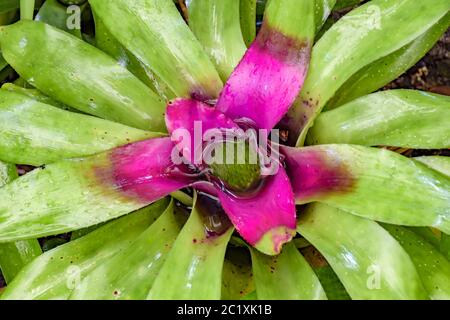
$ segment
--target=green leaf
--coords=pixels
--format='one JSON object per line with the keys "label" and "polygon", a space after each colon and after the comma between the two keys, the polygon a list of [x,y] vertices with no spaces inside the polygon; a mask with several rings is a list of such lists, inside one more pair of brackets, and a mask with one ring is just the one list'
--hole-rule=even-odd
{"label": "green leaf", "polygon": [[318,33],[325,23],[330,14],[331,14],[332,10],[336,3],[336,0],[315,0],[315,16],[316,34]]}
{"label": "green leaf", "polygon": [[2,13],[10,11],[15,9],[19,9],[20,5],[20,0],[2,0],[0,3],[0,13]]}
{"label": "green leaf", "polygon": [[30,240],[16,241],[18,242],[6,243],[0,244],[0,268],[4,278],[9,285],[11,282],[23,268],[37,257],[42,254],[42,250],[37,239],[28,239]]}
{"label": "green leaf", "polygon": [[314,270],[319,280],[322,285],[329,300],[349,300],[351,299],[341,282],[336,274],[330,266],[324,266],[326,267],[321,267]]}
{"label": "green leaf", "polygon": [[3,55],[13,68],[29,83],[47,95],[58,101],[84,112],[142,129],[161,131],[165,131],[164,116],[165,105],[163,101],[145,85],[124,68],[117,64],[115,60],[99,50],[83,41],[65,32],[40,22],[23,21],[0,29],[0,39]]}
{"label": "green leaf", "polygon": [[94,14],[95,26],[95,42],[97,47],[118,61],[119,64],[125,67],[149,87],[167,101],[176,97],[170,90],[164,82],[160,79],[130,52],[125,48],[118,41],[109,31],[99,17]]}
{"label": "green leaf", "polygon": [[21,20],[33,20],[34,14],[35,4],[35,0],[20,0],[20,16]]}
{"label": "green leaf", "polygon": [[228,246],[223,266],[222,277],[222,281],[221,300],[239,300],[251,293],[255,289],[251,264],[251,258],[247,248],[245,247],[236,247]]}
{"label": "green leaf", "polygon": [[18,178],[18,175],[17,170],[15,165],[10,164],[2,162],[0,162],[0,188],[5,186],[7,184]]}
{"label": "green leaf", "polygon": [[300,95],[290,111],[289,115],[294,137],[300,134],[297,145],[302,145],[307,132],[322,109],[339,88],[353,75],[367,65],[398,50],[423,34],[445,16],[450,8],[450,3],[446,0],[435,0],[431,6],[426,2],[419,2],[415,0],[394,1],[378,0],[373,0],[352,11],[341,19],[329,29],[313,48],[311,63],[307,79]]}
{"label": "green leaf", "polygon": [[222,271],[225,252],[228,242],[234,229],[230,227],[224,230],[222,234],[216,235],[208,235],[205,225],[205,214],[199,204],[198,195],[189,219],[177,238],[148,296],[149,300],[172,299],[205,300],[221,299],[221,291]]}
{"label": "green leaf", "polygon": [[[81,28],[81,24],[75,27],[70,25],[74,23],[70,19],[73,14],[73,12],[67,10],[67,6],[64,5],[57,0],[46,0],[38,12],[35,18],[36,21],[40,21],[46,23],[64,31],[68,32],[80,38],[82,37]],[[82,10],[84,10],[85,6],[84,4],[80,10],[80,15]]]}
{"label": "green leaf", "polygon": [[[20,241],[9,243],[0,244],[0,266],[1,272],[7,283],[9,284],[21,269],[42,253],[39,243],[36,239],[29,239],[31,240]],[[0,161],[0,188],[18,177],[17,171],[15,165],[7,164]]]}
{"label": "green leaf", "polygon": [[[234,1],[198,0],[192,0],[189,9],[189,25],[195,35],[215,65],[223,81],[226,81],[244,55],[247,48],[242,35],[240,22],[240,1]],[[243,0],[241,3],[247,3],[254,6],[256,11],[256,1]],[[256,26],[256,20],[252,23]]]}
{"label": "green leaf", "polygon": [[450,235],[444,234],[441,235],[440,250],[447,260],[450,260]]}
{"label": "green leaf", "polygon": [[128,247],[152,224],[168,205],[168,200],[164,199],[140,211],[109,223],[86,236],[58,247],[43,254],[25,268],[7,288],[0,298],[5,299],[18,300],[51,299],[67,299],[83,278],[93,270],[107,261],[116,254]]}
{"label": "green leaf", "polygon": [[365,0],[337,0],[337,2],[334,9],[337,10],[343,9],[346,8],[357,5]]}
{"label": "green leaf", "polygon": [[292,164],[288,158],[288,168],[300,164],[299,168],[288,172],[292,182],[297,203],[300,204],[318,201],[363,217],[383,222],[407,226],[431,226],[450,234],[450,179],[418,162],[388,150],[351,145],[324,145],[299,149],[296,159]]}
{"label": "green leaf", "polygon": [[[18,11],[17,9],[13,9],[9,11],[1,11],[1,8],[0,11],[0,26],[10,24],[18,20]],[[1,55],[0,56],[0,60],[2,60]],[[1,7],[1,3],[0,5]]]}
{"label": "green leaf", "polygon": [[282,252],[277,256],[267,256],[251,248],[253,270],[258,299],[267,300],[322,300],[327,299],[326,295],[316,275],[305,259],[297,249],[293,243],[288,243],[283,248]]}
{"label": "green leaf", "polygon": [[[433,169],[438,171],[447,176],[450,177],[450,157],[438,156],[425,156],[423,157],[419,157],[415,158],[415,160],[423,163]],[[440,243],[435,247],[438,247],[443,255],[450,261],[450,235],[442,233],[441,236]]]}
{"label": "green leaf", "polygon": [[323,204],[316,203],[309,206],[301,214],[298,224],[298,232],[314,245],[325,257],[342,282],[352,299],[395,299],[427,299],[428,297],[417,272],[409,256],[393,237],[385,230],[375,222],[355,216]]}
{"label": "green leaf", "polygon": [[326,106],[326,110],[329,110],[360,97],[378,90],[397,78],[418,62],[433,47],[450,25],[450,14],[447,14],[445,17],[419,37],[409,44],[399,50],[368,65],[353,75],[338,91]]}
{"label": "green leaf", "polygon": [[450,300],[450,264],[442,254],[437,249],[415,233],[402,227],[383,224],[382,226],[395,238],[410,256],[414,264],[431,299],[436,300]]}
{"label": "green leaf", "polygon": [[91,155],[128,143],[156,137],[161,135],[156,133],[151,133],[87,115],[65,111],[49,105],[38,102],[26,96],[0,89],[0,120],[2,126],[0,130],[0,159],[12,163],[28,164],[38,166],[69,158]]}
{"label": "green leaf", "polygon": [[87,275],[75,289],[70,298],[78,300],[142,300],[146,298],[166,258],[172,247],[184,221],[182,213],[174,211],[173,201],[160,218],[139,236],[135,241],[115,255],[99,265]]}
{"label": "green leaf", "polygon": [[422,157],[418,157],[414,158],[414,160],[418,161],[437,171],[438,171],[447,176],[450,177],[450,157],[438,156],[424,156]]}
{"label": "green leaf", "polygon": [[47,96],[38,90],[36,89],[25,88],[17,85],[13,83],[5,83],[0,89],[11,92],[20,94],[39,102],[56,107],[61,109],[70,111],[80,113],[79,111],[63,104]]}
{"label": "green leaf", "polygon": [[407,229],[412,231],[419,235],[422,238],[426,240],[426,241],[434,246],[438,249],[440,248],[440,242],[442,233],[438,230],[435,229],[431,227],[408,227]]}
{"label": "green leaf", "polygon": [[333,110],[321,114],[316,120],[307,137],[307,144],[328,144],[332,143],[355,144],[370,146],[382,145],[421,149],[442,149],[450,147],[450,128],[448,124],[450,117],[450,97],[412,90],[390,90],[376,93],[360,98]]}
{"label": "green leaf", "polygon": [[242,297],[241,300],[254,300],[254,301],[258,300],[257,293],[256,291],[253,291],[249,293]]}
{"label": "green leaf", "polygon": [[222,83],[218,74],[213,65],[197,40],[183,20],[172,1],[162,0],[117,0],[113,2],[109,2],[102,0],[89,0],[94,12],[103,22],[107,28],[120,43],[131,52],[169,86],[172,91],[179,97],[192,97],[207,100],[217,98],[222,88]]}
{"label": "green leaf", "polygon": [[256,30],[257,0],[240,0],[240,26],[242,31],[242,35],[245,43],[248,48],[256,37]]}
{"label": "green leaf", "polygon": [[110,151],[87,158],[65,160],[36,169],[0,189],[0,239],[0,243],[58,234],[91,226],[113,219],[143,207],[147,204],[120,191],[117,185],[100,174],[103,168],[111,169]]}

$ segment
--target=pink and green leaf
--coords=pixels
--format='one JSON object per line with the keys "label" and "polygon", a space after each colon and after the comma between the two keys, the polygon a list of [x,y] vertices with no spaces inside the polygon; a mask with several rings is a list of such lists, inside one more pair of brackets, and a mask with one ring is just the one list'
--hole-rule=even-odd
{"label": "pink and green leaf", "polygon": [[295,234],[295,224],[296,216],[294,196],[289,179],[284,169],[280,167],[278,173],[275,175],[267,177],[262,186],[255,195],[248,197],[240,198],[219,189],[219,199],[225,211],[235,227],[242,237],[251,245],[263,253],[270,255],[274,255],[279,254],[283,245],[291,240]]}
{"label": "pink and green leaf", "polygon": [[138,0],[134,1],[120,0],[109,2],[102,0],[89,0],[90,4],[96,14],[115,38],[140,61],[168,86],[177,97],[194,98],[201,100],[207,100],[217,98],[222,88],[222,82],[217,72],[202,47],[183,20],[174,3],[166,0]]}
{"label": "pink and green leaf", "polygon": [[43,254],[26,267],[7,288],[0,298],[7,300],[55,300],[68,299],[72,292],[88,274],[120,252],[130,246],[158,217],[165,209],[169,203],[168,199],[163,199],[139,211],[109,223],[83,237],[65,244]]}
{"label": "pink and green leaf", "polygon": [[321,114],[316,120],[307,137],[307,144],[329,144],[333,143],[354,144],[369,146],[375,146],[379,145],[421,149],[444,149],[450,147],[450,129],[448,123],[450,116],[450,97],[413,90],[390,90],[376,93],[362,97],[333,110]]}
{"label": "pink and green leaf", "polygon": [[157,138],[120,147],[91,157],[61,161],[33,171],[0,189],[0,198],[4,200],[0,204],[0,242],[57,234],[83,228],[116,218],[141,208],[167,195],[192,183],[193,177],[181,167],[174,165],[171,160],[172,144],[169,138]]}
{"label": "pink and green leaf", "polygon": [[369,299],[399,300],[404,299],[428,299],[428,295],[424,288],[413,263],[407,253],[391,235],[375,222],[352,215],[340,210],[323,204],[316,203],[308,206],[301,216],[298,222],[298,232],[314,245],[326,259],[339,277],[352,299],[364,300]]}
{"label": "pink and green leaf", "polygon": [[34,98],[0,89],[0,121],[2,125],[0,140],[0,159],[8,162],[38,166],[69,158],[88,156],[129,143],[161,136],[161,134],[148,132],[87,115],[66,111],[37,101]]}
{"label": "pink and green leaf", "polygon": [[[234,120],[241,119],[246,119],[253,123],[256,128],[271,130],[288,110],[301,88],[307,73],[310,56],[310,51],[314,36],[313,2],[304,0],[299,1],[289,0],[268,2],[262,28],[257,37],[229,79],[224,88],[217,103],[216,108]],[[300,13],[295,15],[291,14],[293,10]]]}
{"label": "pink and green leaf", "polygon": [[344,83],[353,75],[366,66],[400,49],[420,36],[443,18],[450,8],[449,2],[445,0],[436,0],[431,7],[427,2],[418,2],[414,0],[396,1],[373,0],[352,11],[332,26],[317,43],[312,50],[310,70],[301,93],[294,104],[285,120],[285,125],[289,126],[292,143],[298,136],[297,145],[303,145],[307,132],[322,109]]}
{"label": "pink and green leaf", "polygon": [[204,103],[193,99],[187,99],[179,98],[170,102],[167,108],[166,115],[166,125],[173,141],[186,160],[193,164],[202,165],[202,160],[203,142],[205,133],[212,130],[219,130],[227,129],[236,130],[240,128],[234,122],[219,111]]}
{"label": "pink and green leaf", "polygon": [[297,204],[301,204],[318,201],[366,218],[388,223],[409,226],[432,226],[446,233],[450,233],[450,179],[446,176],[435,171],[418,162],[388,150],[351,145],[325,145],[298,149],[290,148],[281,148],[286,157],[287,171],[291,181]]}

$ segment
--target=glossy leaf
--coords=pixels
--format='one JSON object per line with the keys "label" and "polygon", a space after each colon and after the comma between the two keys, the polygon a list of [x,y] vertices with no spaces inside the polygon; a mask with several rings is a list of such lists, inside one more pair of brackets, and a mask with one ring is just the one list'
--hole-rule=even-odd
{"label": "glossy leaf", "polygon": [[250,255],[246,247],[236,247],[228,246],[223,266],[222,277],[222,283],[221,300],[239,300],[255,290]]}
{"label": "glossy leaf", "polygon": [[20,0],[20,14],[21,20],[32,20],[34,15],[35,4],[35,0]]}
{"label": "glossy leaf", "polygon": [[[442,156],[425,156],[414,158],[415,160],[423,163],[433,169],[438,171],[447,176],[450,177],[450,158]],[[450,261],[450,235],[442,233],[441,236],[440,243],[436,244],[436,247],[438,247],[444,256]]]}
{"label": "glossy leaf", "polygon": [[70,298],[78,300],[141,300],[145,299],[155,280],[181,228],[183,220],[183,216],[174,210],[173,201],[157,221],[152,224],[131,244],[98,266],[85,277],[75,289]]}
{"label": "glossy leaf", "polygon": [[[257,37],[227,82],[216,105],[217,109],[225,114],[233,120],[243,119],[251,123],[255,128],[270,130],[286,113],[302,86],[308,69],[311,48],[314,35],[313,4],[309,1],[282,0],[269,2],[266,9],[262,28]],[[299,10],[300,15],[289,14],[294,10]]]}
{"label": "glossy leaf", "polygon": [[58,247],[43,254],[24,269],[7,288],[0,298],[7,300],[67,299],[83,278],[98,266],[103,264],[120,251],[130,246],[156,219],[164,210],[168,204],[168,200],[164,199],[150,206],[130,215],[109,223],[86,236]]}
{"label": "glossy leaf", "polygon": [[422,157],[418,157],[414,158],[414,160],[418,161],[437,171],[438,171],[447,176],[450,177],[450,157],[438,156],[424,156]]}
{"label": "glossy leaf", "polygon": [[363,217],[379,221],[407,226],[432,226],[450,234],[450,179],[418,162],[388,150],[349,145],[324,145],[297,149],[291,148],[281,148],[286,157],[287,169],[296,198],[297,204],[319,201]]}
{"label": "glossy leaf", "polygon": [[[29,240],[19,241],[11,243],[6,243],[0,244],[0,269],[3,276],[8,284],[10,283],[21,269],[42,253],[39,243],[36,239],[31,239]],[[18,177],[15,165],[8,164],[0,162],[0,188],[9,183]]]}
{"label": "glossy leaf", "polygon": [[336,0],[315,0],[315,19],[316,33],[320,31],[321,27],[322,28],[330,14],[331,14],[332,10],[336,3]]}
{"label": "glossy leaf", "polygon": [[355,74],[339,89],[335,95],[326,106],[326,110],[330,110],[365,95],[376,91],[397,78],[413,66],[433,47],[450,25],[450,14],[447,14],[445,17],[419,37],[409,44],[397,51],[370,64],[359,71]]}
{"label": "glossy leaf", "polygon": [[[69,10],[68,11],[66,6],[57,0],[46,0],[41,7],[36,15],[35,20],[43,22],[53,26],[57,28],[70,33],[80,38],[82,37],[81,30],[81,25],[76,25],[71,17],[71,15],[74,13]],[[83,8],[80,8],[80,14],[82,9],[86,6],[83,6]]]}
{"label": "glossy leaf", "polygon": [[160,136],[162,134],[151,133],[94,117],[62,110],[49,105],[38,102],[26,96],[1,90],[0,95],[0,121],[2,125],[0,132],[0,159],[8,162],[33,165],[37,166],[52,163],[61,159],[92,155],[128,143]]}
{"label": "glossy leaf", "polygon": [[117,60],[119,64],[126,68],[154,91],[167,101],[170,99],[175,98],[175,96],[161,79],[157,78],[155,74],[141,62],[130,52],[124,47],[120,43],[109,31],[99,17],[94,14],[95,26],[95,43],[98,48]]}
{"label": "glossy leaf", "polygon": [[329,300],[349,300],[351,299],[341,282],[336,274],[330,266],[326,266],[315,269],[314,270],[319,280],[322,285]]}
{"label": "glossy leaf", "polygon": [[376,93],[360,98],[331,111],[323,113],[317,118],[307,137],[307,144],[327,144],[336,143],[372,146],[382,145],[421,149],[442,149],[450,147],[450,128],[448,124],[450,117],[450,97],[412,90],[390,90]]}
{"label": "glossy leaf", "polygon": [[20,6],[20,0],[3,0],[0,4],[0,13],[1,13],[13,10],[14,9],[18,9]]}
{"label": "glossy leaf", "polygon": [[414,0],[395,1],[373,0],[352,11],[341,19],[329,29],[313,48],[310,69],[302,91],[296,102],[291,109],[286,121],[288,126],[291,130],[290,136],[295,140],[298,136],[297,146],[303,145],[308,129],[312,126],[315,119],[325,105],[341,86],[353,75],[364,67],[377,60],[398,50],[423,34],[445,16],[450,8],[450,3],[446,0],[436,0],[431,7],[427,2],[418,2]]}
{"label": "glossy leaf", "polygon": [[440,250],[447,260],[450,260],[450,235],[444,234],[441,235]]}
{"label": "glossy leaf", "polygon": [[438,230],[431,227],[408,227],[407,229],[412,231],[419,235],[422,238],[426,240],[426,241],[434,246],[438,249],[440,248],[440,241],[443,234],[443,233]]}
{"label": "glossy leaf", "polygon": [[239,233],[247,242],[260,251],[268,255],[276,255],[280,253],[283,245],[291,240],[295,234],[295,221],[296,217],[294,195],[287,175],[284,168],[280,166],[279,170],[275,175],[269,176],[263,184],[260,190],[256,194],[246,198],[241,198],[219,189],[219,198],[222,206]]}
{"label": "glossy leaf", "polygon": [[450,264],[442,254],[438,250],[415,233],[403,227],[384,224],[383,226],[400,244],[410,256],[414,264],[431,299],[436,300],[450,300]]}
{"label": "glossy leaf", "polygon": [[257,0],[240,0],[240,24],[244,41],[248,48],[254,40],[256,36],[256,29],[257,7]]}
{"label": "glossy leaf", "polygon": [[305,259],[292,242],[284,246],[282,252],[277,256],[271,257],[260,253],[253,249],[251,250],[252,256],[252,263],[258,299],[267,300],[322,300],[327,299],[326,295],[316,275]]}
{"label": "glossy leaf", "polygon": [[428,296],[422,284],[418,274],[409,256],[391,235],[375,222],[358,217],[323,204],[316,203],[309,206],[302,213],[298,222],[298,232],[314,245],[325,257],[342,282],[352,299],[427,299]]}
{"label": "glossy leaf", "polygon": [[217,98],[222,87],[222,83],[218,74],[208,57],[183,20],[172,1],[162,0],[117,0],[113,2],[106,2],[102,0],[89,0],[90,4],[96,14],[103,22],[107,28],[120,43],[131,52],[161,79],[165,82],[177,97],[190,97],[205,100]]}
{"label": "glossy leaf", "polygon": [[338,10],[350,7],[357,5],[365,0],[337,0],[336,3],[335,7],[334,9]]}
{"label": "glossy leaf", "polygon": [[14,240],[58,234],[91,226],[113,219],[146,206],[172,192],[187,186],[192,182],[192,177],[171,162],[172,143],[169,138],[157,138],[124,146],[87,158],[60,161],[35,170],[9,184],[0,190],[0,242],[8,242]]}
{"label": "glossy leaf", "polygon": [[[195,35],[215,65],[222,79],[226,81],[244,55],[246,48],[241,30],[240,21],[240,1],[193,0],[192,0],[189,7],[189,25]],[[256,0],[251,0],[253,1],[256,9]],[[244,0],[243,4],[250,1]]]}
{"label": "glossy leaf", "polygon": [[205,227],[205,218],[212,212],[203,211],[205,208],[200,207],[197,199],[188,221],[182,229],[173,246],[147,298],[153,300],[185,299],[190,300],[215,300],[221,298],[221,286],[223,262],[227,245],[233,231],[232,227],[223,226],[221,233],[217,234],[212,234],[208,233]]}
{"label": "glossy leaf", "polygon": [[51,26],[40,22],[23,21],[0,29],[0,40],[4,57],[16,71],[32,85],[44,93],[58,101],[84,112],[142,129],[158,131],[164,131],[164,124],[163,117],[165,106],[159,97],[127,70],[116,63],[114,59],[83,41]]}
{"label": "glossy leaf", "polygon": [[17,85],[13,83],[6,83],[2,85],[1,89],[7,91],[23,95],[36,101],[39,102],[56,107],[61,109],[66,110],[73,112],[82,113],[75,109],[65,105],[47,96],[38,90],[36,89],[27,88]]}

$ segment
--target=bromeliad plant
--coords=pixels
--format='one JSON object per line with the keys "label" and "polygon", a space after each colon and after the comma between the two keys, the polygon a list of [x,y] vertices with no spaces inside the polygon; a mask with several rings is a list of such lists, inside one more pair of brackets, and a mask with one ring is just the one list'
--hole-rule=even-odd
{"label": "bromeliad plant", "polygon": [[[46,0],[33,22],[24,20],[0,29],[0,41],[3,58],[21,77],[16,83],[5,83],[0,93],[0,158],[3,162],[0,200],[0,266],[8,284],[1,297],[5,299],[231,299],[241,298],[276,299],[319,299],[334,298],[373,299],[450,299],[449,237],[450,231],[450,161],[443,157],[408,158],[380,146],[426,149],[450,148],[450,98],[407,89],[373,93],[414,65],[448,29],[450,1],[373,0],[355,8],[325,32],[322,27],[332,8],[349,2],[332,0],[270,0],[265,7],[263,24],[256,37],[256,0],[193,0],[188,3],[188,25],[171,0],[89,0],[89,6],[80,0],[80,11],[93,13],[95,20],[95,40],[67,27],[65,6],[55,0]],[[248,140],[230,142],[234,148],[240,143],[247,156],[242,163],[207,163],[194,157],[199,143],[179,136],[180,129],[195,137],[196,123],[202,124],[200,135],[211,130],[238,136],[241,129],[281,129],[284,143],[271,155],[276,164],[275,174],[267,174],[260,163],[250,163],[248,154],[260,154],[262,146],[252,146]],[[36,238],[72,232],[73,240],[42,255]],[[309,264],[298,248],[314,246],[332,268]],[[15,166],[5,163],[30,165],[40,167],[17,179]],[[228,151],[221,140],[213,144],[218,155]],[[188,215],[181,203],[192,209]],[[183,162],[173,161],[181,153]],[[269,148],[279,147],[273,140]]]}

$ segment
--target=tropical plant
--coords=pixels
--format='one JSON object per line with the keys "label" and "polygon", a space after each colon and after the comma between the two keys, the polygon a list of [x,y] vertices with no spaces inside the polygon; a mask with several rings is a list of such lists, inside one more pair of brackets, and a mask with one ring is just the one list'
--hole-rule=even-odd
{"label": "tropical plant", "polygon": [[[21,0],[21,21],[0,28],[1,68],[7,69],[5,80],[15,71],[21,78],[3,85],[0,95],[0,195],[0,267],[8,283],[1,299],[440,299],[450,299],[450,160],[444,156],[409,158],[386,147],[418,149],[445,149],[450,147],[450,99],[446,96],[410,90],[377,91],[419,61],[449,27],[449,0],[373,0],[357,6],[360,1],[328,0],[271,0],[265,5],[257,0],[204,0],[178,1],[181,11],[172,0],[46,1],[41,6],[30,0]],[[195,121],[202,123],[201,134],[212,130],[224,139],[209,140],[215,158],[237,149],[245,154],[243,161],[207,162],[196,158],[196,141],[178,136],[181,129],[195,137]],[[267,146],[255,145],[241,131],[248,129],[281,129],[281,146],[272,139]],[[70,232],[73,239],[42,254],[38,239]],[[326,22],[332,8],[356,6],[334,25]],[[268,149],[276,170],[267,171],[261,156]],[[18,178],[15,164],[38,167]],[[16,12],[20,1],[7,1],[1,12]],[[68,24],[81,17],[84,25],[81,30]],[[264,8],[264,20],[258,33],[256,19]],[[313,250],[319,251],[323,260],[308,257]],[[39,10],[33,22],[35,4]],[[92,12],[96,28],[90,25]],[[65,7],[74,3],[81,7]]]}

